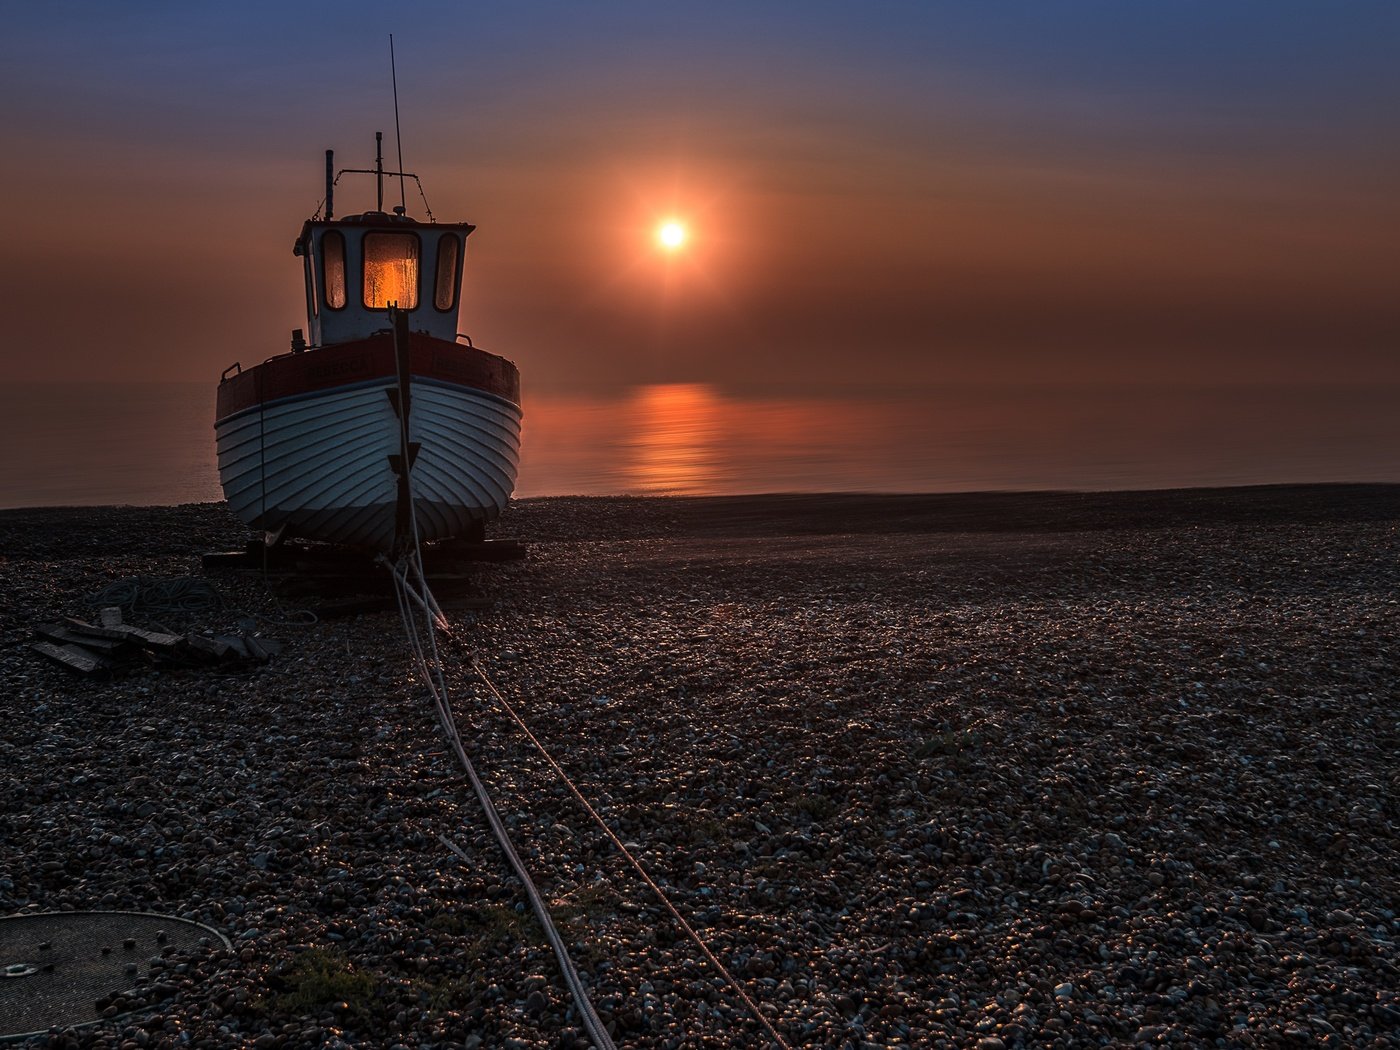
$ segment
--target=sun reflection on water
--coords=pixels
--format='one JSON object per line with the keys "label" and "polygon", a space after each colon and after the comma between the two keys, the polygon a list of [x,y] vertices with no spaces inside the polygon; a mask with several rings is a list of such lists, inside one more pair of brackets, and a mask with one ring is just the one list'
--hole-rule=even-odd
{"label": "sun reflection on water", "polygon": [[625,471],[629,491],[652,494],[698,494],[714,490],[721,480],[720,457],[723,399],[711,385],[700,383],[673,383],[637,387],[624,406],[627,431]]}
{"label": "sun reflection on water", "polygon": [[1010,489],[1162,488],[1300,481],[1382,481],[1396,478],[1400,427],[1394,386],[1340,390],[1333,400],[1306,390],[1259,391],[1119,388],[961,387],[790,395],[730,392],[707,383],[674,383],[605,394],[544,392],[532,395],[526,406],[519,496],[617,493],[708,495],[773,492],[935,492]]}

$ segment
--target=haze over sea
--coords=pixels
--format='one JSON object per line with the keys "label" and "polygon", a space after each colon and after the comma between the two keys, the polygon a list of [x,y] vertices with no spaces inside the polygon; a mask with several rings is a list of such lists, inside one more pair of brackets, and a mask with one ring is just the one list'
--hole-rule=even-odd
{"label": "haze over sea", "polygon": [[[583,494],[722,494],[825,491],[918,492],[1057,489],[1094,490],[1312,482],[1400,481],[1400,387],[1385,385],[1191,387],[1181,386],[952,386],[943,388],[810,391],[800,394],[731,391],[706,383],[644,385],[614,393],[526,389],[522,463],[516,496]],[[65,384],[0,384],[0,507],[209,502],[221,500],[212,430],[214,383]]]}

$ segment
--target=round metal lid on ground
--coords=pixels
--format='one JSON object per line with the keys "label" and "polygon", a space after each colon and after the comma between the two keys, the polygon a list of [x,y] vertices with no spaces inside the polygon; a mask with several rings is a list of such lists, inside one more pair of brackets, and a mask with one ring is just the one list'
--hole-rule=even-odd
{"label": "round metal lid on ground", "polygon": [[41,1033],[51,1029],[77,1027],[156,1007],[175,991],[162,978],[172,957],[205,949],[229,948],[231,943],[219,932],[199,923],[170,916],[123,912],[63,912],[0,917],[0,1042]]}

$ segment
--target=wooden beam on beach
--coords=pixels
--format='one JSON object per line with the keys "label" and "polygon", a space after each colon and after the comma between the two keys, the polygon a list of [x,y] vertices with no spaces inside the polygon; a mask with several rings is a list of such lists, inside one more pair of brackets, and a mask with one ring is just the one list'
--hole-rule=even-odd
{"label": "wooden beam on beach", "polygon": [[78,673],[93,675],[105,674],[111,665],[104,659],[74,644],[57,645],[50,642],[33,642],[31,648],[48,659]]}
{"label": "wooden beam on beach", "polygon": [[139,643],[142,647],[169,651],[177,649],[181,646],[184,640],[181,636],[165,633],[145,630],[127,625],[122,625],[115,630],[120,630],[129,638]]}
{"label": "wooden beam on beach", "polygon": [[83,635],[61,624],[49,623],[35,626],[34,633],[41,638],[60,645],[75,644],[99,654],[111,654],[121,651],[129,644],[124,640],[101,638]]}
{"label": "wooden beam on beach", "polygon": [[65,623],[38,624],[33,631],[42,641],[31,644],[34,651],[72,671],[92,675],[146,667],[184,667],[253,661],[264,664],[282,651],[282,643],[274,639],[257,637],[245,632],[235,635],[216,635],[206,632],[191,631],[181,636],[146,630],[129,625],[99,626],[68,617]]}
{"label": "wooden beam on beach", "polygon": [[223,660],[235,654],[231,646],[216,638],[207,637],[191,630],[185,637],[185,642],[193,652],[215,661]]}
{"label": "wooden beam on beach", "polygon": [[119,624],[115,626],[98,626],[70,617],[64,620],[70,630],[78,635],[101,639],[132,642],[144,648],[170,651],[179,647],[184,640],[181,636],[159,632],[149,631],[126,624]]}
{"label": "wooden beam on beach", "polygon": [[65,617],[63,622],[70,631],[83,637],[103,639],[124,642],[128,640],[126,635],[118,628],[94,625],[72,617]]}

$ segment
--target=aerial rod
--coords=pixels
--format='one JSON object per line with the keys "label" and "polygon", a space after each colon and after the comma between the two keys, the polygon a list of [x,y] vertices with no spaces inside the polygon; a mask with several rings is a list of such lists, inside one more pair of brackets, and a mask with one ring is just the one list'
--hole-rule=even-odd
{"label": "aerial rod", "polygon": [[401,216],[406,214],[406,199],[403,172],[402,150],[396,77],[396,65],[394,55],[393,36],[390,32],[389,37],[391,56],[391,76],[393,88],[393,95],[396,139],[401,197],[401,205],[398,212]]}
{"label": "aerial rod", "polygon": [[334,183],[333,150],[328,149],[325,152],[326,172],[325,213],[325,220],[333,219],[333,197]]}
{"label": "aerial rod", "polygon": [[377,211],[383,212],[383,177],[382,154],[382,132],[376,131],[376,166],[375,170],[377,182]]}

